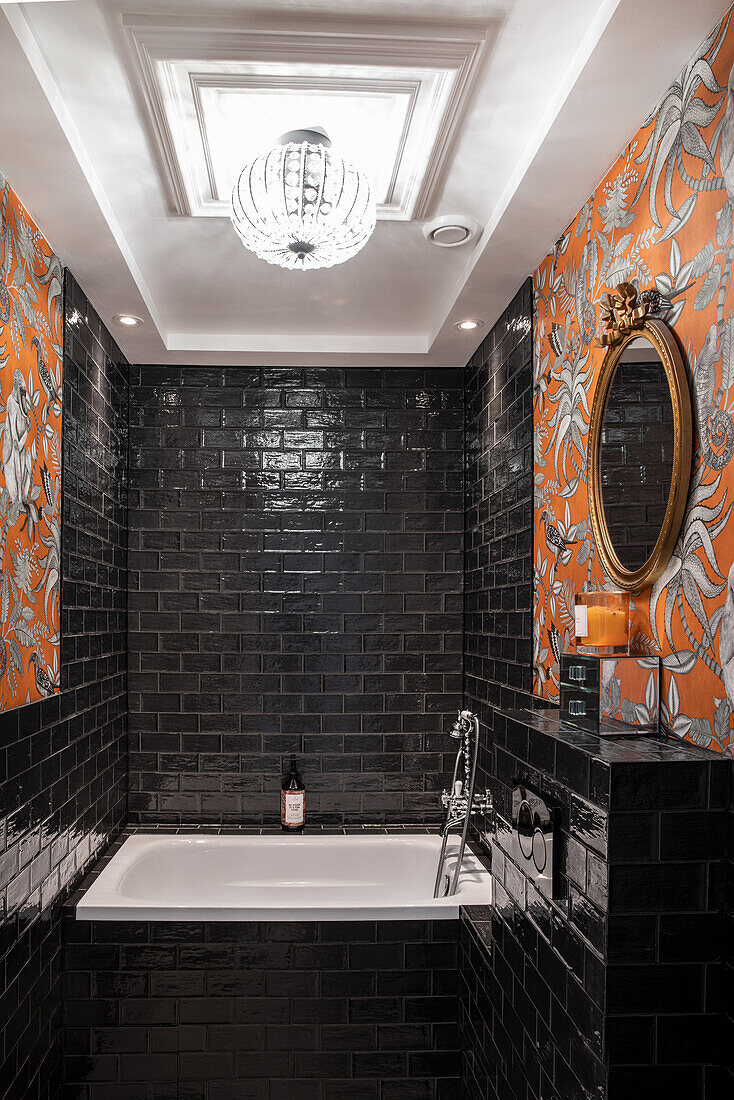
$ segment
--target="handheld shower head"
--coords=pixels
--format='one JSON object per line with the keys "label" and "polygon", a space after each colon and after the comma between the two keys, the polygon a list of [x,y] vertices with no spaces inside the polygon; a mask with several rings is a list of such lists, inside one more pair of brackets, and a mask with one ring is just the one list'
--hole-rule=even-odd
{"label": "handheld shower head", "polygon": [[475,715],[467,709],[459,711],[456,721],[453,724],[449,732],[450,736],[455,739],[460,739],[466,734],[471,727]]}

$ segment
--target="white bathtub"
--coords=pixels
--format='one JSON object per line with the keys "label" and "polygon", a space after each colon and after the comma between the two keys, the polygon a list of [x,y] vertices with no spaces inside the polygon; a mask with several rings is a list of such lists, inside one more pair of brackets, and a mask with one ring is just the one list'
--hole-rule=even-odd
{"label": "white bathtub", "polygon": [[[461,905],[491,903],[491,876],[467,849],[456,896],[433,900],[432,894],[440,846],[439,836],[402,834],[298,836],[282,835],[224,836],[136,834],[126,839],[77,904],[76,915],[79,920],[211,920],[215,921],[280,920],[406,920],[420,918],[436,920],[456,918]],[[444,870],[452,871],[458,851],[458,840],[450,842]]]}

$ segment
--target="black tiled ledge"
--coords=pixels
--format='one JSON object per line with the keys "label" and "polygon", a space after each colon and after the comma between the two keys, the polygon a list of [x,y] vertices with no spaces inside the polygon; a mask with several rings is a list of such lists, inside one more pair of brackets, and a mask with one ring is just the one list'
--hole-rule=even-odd
{"label": "black tiled ledge", "polygon": [[503,711],[502,716],[507,720],[546,735],[559,743],[574,747],[606,764],[703,760],[722,760],[721,755],[688,742],[663,736],[642,736],[638,733],[625,736],[602,737],[576,728],[561,719],[558,708],[543,707],[538,709],[523,709]]}
{"label": "black tiled ledge", "polygon": [[717,806],[726,806],[729,778],[729,760],[716,753],[676,739],[635,736],[606,738],[573,728],[561,720],[557,709],[499,711],[495,716],[494,745],[497,780],[508,789],[514,785],[513,775],[552,796],[557,784],[603,809],[634,809],[635,798],[643,805],[647,797],[662,797],[666,783],[673,783],[673,772],[688,789],[688,794],[680,792],[676,780],[668,802],[681,808],[707,808],[703,788],[712,783]]}

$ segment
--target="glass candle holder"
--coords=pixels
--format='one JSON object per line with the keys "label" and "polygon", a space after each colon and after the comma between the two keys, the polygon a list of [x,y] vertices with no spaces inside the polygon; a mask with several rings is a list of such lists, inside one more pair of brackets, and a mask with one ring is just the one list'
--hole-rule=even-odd
{"label": "glass candle holder", "polygon": [[578,593],[575,598],[575,620],[576,648],[579,653],[603,655],[624,654],[628,653],[629,641],[629,606],[630,598],[628,593],[613,591]]}

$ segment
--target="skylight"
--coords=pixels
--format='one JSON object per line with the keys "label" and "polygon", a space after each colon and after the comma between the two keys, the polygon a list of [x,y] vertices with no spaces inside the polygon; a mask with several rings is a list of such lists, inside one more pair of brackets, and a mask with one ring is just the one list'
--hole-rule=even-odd
{"label": "skylight", "polygon": [[372,28],[369,23],[340,27],[309,22],[307,30],[284,24],[230,28],[166,25],[132,16],[124,18],[140,68],[153,139],[158,145],[162,182],[172,209],[184,216],[227,217],[231,188],[242,165],[275,144],[282,133],[311,125],[325,129],[341,155],[364,170],[372,185],[379,219],[403,220],[424,219],[440,187],[454,134],[468,105],[467,95],[480,61],[486,32],[471,27],[464,34],[452,27],[430,24],[413,30]]}
{"label": "skylight", "polygon": [[389,201],[394,181],[394,168],[398,159],[413,97],[409,91],[393,92],[308,89],[297,91],[269,89],[234,89],[200,86],[199,97],[210,156],[213,197],[220,200],[228,199],[234,182],[244,163],[275,145],[280,134],[296,128],[317,125],[325,129],[339,154],[362,169],[368,177],[375,200],[381,204]]}

